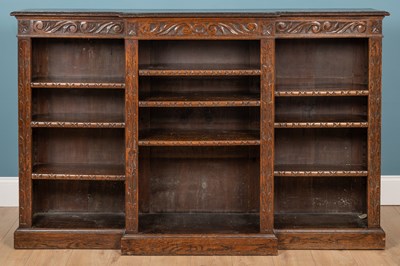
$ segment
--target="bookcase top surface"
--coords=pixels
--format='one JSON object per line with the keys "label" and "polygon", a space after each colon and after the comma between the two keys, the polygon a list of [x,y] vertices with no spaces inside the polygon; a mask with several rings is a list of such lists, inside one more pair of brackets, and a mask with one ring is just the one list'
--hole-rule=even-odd
{"label": "bookcase top surface", "polygon": [[120,10],[106,10],[84,9],[42,9],[38,10],[30,9],[26,10],[15,11],[10,14],[13,16],[97,16],[101,17],[105,16],[124,17],[274,17],[297,16],[380,16],[388,16],[389,12],[373,9],[283,9],[285,10],[279,9],[138,9],[132,10],[128,9]]}

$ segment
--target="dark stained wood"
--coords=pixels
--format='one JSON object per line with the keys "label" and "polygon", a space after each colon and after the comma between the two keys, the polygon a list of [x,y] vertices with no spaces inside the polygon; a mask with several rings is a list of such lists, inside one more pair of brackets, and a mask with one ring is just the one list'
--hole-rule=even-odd
{"label": "dark stained wood", "polygon": [[[339,176],[280,176],[275,178],[275,198],[274,202],[276,215],[294,214],[302,214],[306,215],[317,214],[335,214],[339,215],[349,213],[367,214],[366,193],[366,176],[359,177],[357,176],[352,177],[348,176],[341,177]],[[314,222],[318,225],[318,220]]]}
{"label": "dark stained wood", "polygon": [[367,228],[367,219],[361,216],[363,214],[357,213],[310,213],[306,214],[302,213],[286,213],[275,215],[275,229],[302,229],[319,228],[323,229],[330,228]]}
{"label": "dark stained wood", "polygon": [[24,11],[11,13],[18,18],[20,226],[15,235],[15,248],[121,248],[124,255],[277,255],[277,249],[351,249],[384,248],[385,236],[380,226],[380,159],[382,20],[388,12],[369,10],[288,10],[194,11],[186,10],[157,12],[153,10],[70,11]]}
{"label": "dark stained wood", "polygon": [[274,89],[275,71],[274,67],[275,63],[275,41],[272,39],[263,39],[261,42],[261,52],[260,57],[262,74],[260,84],[261,95],[260,120],[260,182],[260,233],[272,233],[274,226],[273,215],[274,211],[272,201],[273,203],[274,187],[274,152],[273,150],[274,144]]}
{"label": "dark stained wood", "polygon": [[138,103],[139,99],[138,76],[138,41],[134,40],[125,40],[125,55],[126,61],[125,72],[126,76],[125,103],[125,174],[126,178],[125,185],[125,191],[126,233],[138,233],[138,212],[139,206],[138,187],[139,171],[138,154],[139,150],[138,148],[139,116]]}
{"label": "dark stained wood", "polygon": [[210,146],[208,145],[217,146],[244,145],[260,145],[259,132],[247,130],[248,131],[231,131],[201,130],[203,131],[195,130],[166,130],[154,129],[156,130],[142,131],[140,133],[139,146],[144,146]]}
{"label": "dark stained wood", "polygon": [[286,229],[288,230],[280,229],[274,231],[278,239],[278,249],[302,249],[300,250],[314,249],[385,249],[385,232],[381,229],[370,229],[364,228],[366,229]]}
{"label": "dark stained wood", "polygon": [[42,229],[33,228],[29,229],[24,229],[20,228],[15,231],[14,236],[14,248],[19,249],[95,249],[120,249],[121,245],[121,238],[125,230],[117,229]]}
{"label": "dark stained wood", "polygon": [[32,172],[32,131],[30,127],[31,115],[31,89],[30,85],[31,71],[31,57],[32,53],[31,48],[31,39],[25,39],[21,38],[18,41],[18,109],[19,114],[18,121],[19,140],[18,138],[19,165],[19,224],[20,228],[29,228],[32,224],[32,182],[30,177]]}
{"label": "dark stained wood", "polygon": [[123,84],[124,76],[124,44],[122,40],[75,39],[35,39],[32,43],[32,81],[39,80],[39,82],[62,82],[66,80],[70,82],[107,82],[114,83],[118,81]]}
{"label": "dark stained wood", "polygon": [[195,235],[191,234],[187,235],[167,234],[141,234],[133,235],[124,235],[121,241],[121,251],[123,255],[209,255],[277,255],[277,251],[276,247],[277,243],[276,237],[270,234],[215,234]]}
{"label": "dark stained wood", "polygon": [[125,217],[124,213],[103,213],[99,212],[93,213],[84,212],[86,213],[74,212],[49,212],[47,213],[36,213],[33,217],[33,227],[38,228],[56,228],[61,229],[65,228],[76,229],[106,229],[104,228],[112,229],[125,228]]}
{"label": "dark stained wood", "polygon": [[369,76],[368,74],[370,95],[368,98],[368,120],[370,125],[368,129],[368,169],[369,173],[368,178],[368,191],[367,195],[368,199],[368,226],[371,228],[380,228],[380,180],[381,170],[380,166],[381,150],[381,100],[382,94],[381,90],[382,54],[382,38],[371,38],[369,41]]}
{"label": "dark stained wood", "polygon": [[[145,173],[140,172],[139,189],[143,195],[143,201],[139,202],[139,208],[142,213],[206,213],[210,212],[217,213],[257,213],[259,209],[259,195],[260,191],[259,176],[260,163],[259,158],[259,146],[251,146],[195,147],[192,146],[179,147],[140,147],[139,154],[148,154],[147,158],[141,156],[139,164],[140,169],[147,163],[150,167]],[[143,189],[142,182],[148,182]]]}
{"label": "dark stained wood", "polygon": [[161,213],[159,214],[141,214],[139,232],[143,234],[205,234],[218,233],[231,234],[244,233],[242,234],[258,233],[260,229],[259,215],[254,213]]}
{"label": "dark stained wood", "polygon": [[32,179],[40,179],[63,180],[98,180],[125,181],[125,168],[123,164],[119,165],[105,164],[62,164],[40,164],[34,165],[32,173]]}

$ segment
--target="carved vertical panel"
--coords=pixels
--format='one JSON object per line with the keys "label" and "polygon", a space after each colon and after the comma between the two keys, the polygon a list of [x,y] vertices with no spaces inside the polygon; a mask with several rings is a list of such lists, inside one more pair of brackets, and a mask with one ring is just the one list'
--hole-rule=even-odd
{"label": "carved vertical panel", "polygon": [[31,181],[32,167],[32,132],[30,127],[31,117],[31,90],[30,86],[31,74],[31,39],[21,39],[18,42],[18,104],[19,117],[18,118],[19,138],[18,142],[19,146],[19,215],[20,227],[31,227],[32,223],[32,185]]}
{"label": "carved vertical panel", "polygon": [[369,125],[368,132],[368,227],[380,227],[380,181],[381,171],[380,167],[381,153],[381,79],[382,57],[382,39],[379,37],[374,37],[369,39],[369,97],[368,104],[369,108],[368,115],[368,121]]}
{"label": "carved vertical panel", "polygon": [[138,232],[138,40],[125,40],[126,62],[126,75],[125,98],[125,148],[126,179],[125,183],[126,189],[126,205],[125,209],[126,213],[126,231],[129,232],[134,233]]}
{"label": "carved vertical panel", "polygon": [[274,143],[274,85],[275,75],[274,71],[275,49],[275,39],[263,39],[261,42],[261,94],[261,115],[260,136],[261,140],[260,145],[260,233],[273,233],[273,218],[274,213],[273,209],[274,169],[274,157],[273,153]]}

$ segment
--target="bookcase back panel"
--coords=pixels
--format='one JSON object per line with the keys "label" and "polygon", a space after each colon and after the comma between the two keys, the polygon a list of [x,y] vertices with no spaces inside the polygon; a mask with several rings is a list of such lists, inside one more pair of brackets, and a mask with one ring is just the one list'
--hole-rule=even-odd
{"label": "bookcase back panel", "polygon": [[125,156],[124,147],[124,129],[78,129],[38,128],[33,131],[33,136],[34,162],[37,164],[41,163],[48,164],[111,164],[124,165]]}
{"label": "bookcase back panel", "polygon": [[360,129],[353,128],[349,129],[275,129],[275,165],[280,166],[288,165],[293,166],[297,165],[302,166],[313,165],[317,171],[319,166],[328,166],[334,170],[341,167],[347,167],[354,166],[354,170],[365,170],[367,167],[367,129]]}
{"label": "bookcase back panel", "polygon": [[124,183],[116,181],[88,181],[42,180],[35,180],[33,183],[33,207],[34,213],[49,212],[90,212],[113,213],[123,213],[125,208],[124,189]]}
{"label": "bookcase back panel", "polygon": [[277,90],[291,90],[304,87],[309,88],[315,88],[328,87],[332,89],[343,89],[344,84],[349,89],[356,89],[361,87],[365,87],[368,82],[368,39],[359,38],[355,39],[350,38],[348,39],[276,39],[276,82]]}
{"label": "bookcase back panel", "polygon": [[140,211],[144,213],[189,212],[245,212],[258,212],[259,206],[259,147],[254,147],[143,147],[138,151],[141,155],[139,165],[140,170],[139,187],[139,201]]}
{"label": "bookcase back panel", "polygon": [[99,120],[101,116],[106,117],[113,116],[123,121],[124,115],[124,110],[125,102],[123,90],[106,90],[102,89],[98,90],[94,89],[46,89],[42,88],[33,90],[33,115],[46,115],[69,114],[79,116],[79,115],[90,114],[94,119],[97,114]]}
{"label": "bookcase back panel", "polygon": [[275,100],[275,122],[302,122],[306,121],[315,122],[367,122],[368,108],[368,97],[277,97]]}
{"label": "bookcase back panel", "polygon": [[59,80],[63,81],[67,80],[76,82],[81,81],[91,81],[95,82],[104,81],[124,81],[125,71],[125,57],[124,44],[123,40],[81,39],[34,39],[32,43],[32,80],[57,81]]}
{"label": "bookcase back panel", "polygon": [[151,98],[152,100],[165,98],[169,97],[174,99],[181,100],[194,99],[202,97],[203,99],[209,96],[220,97],[220,99],[225,99],[237,95],[240,100],[240,96],[254,96],[254,98],[259,98],[260,94],[260,78],[256,76],[231,77],[227,77],[181,77],[177,78],[167,77],[141,77],[139,81],[139,96],[140,100],[144,100]]}
{"label": "bookcase back panel", "polygon": [[275,177],[275,213],[354,213],[366,213],[366,199],[367,186],[365,177]]}
{"label": "bookcase back panel", "polygon": [[254,68],[259,69],[260,59],[260,45],[259,41],[241,41],[237,40],[233,41],[225,41],[215,40],[209,41],[201,40],[191,41],[187,40],[183,41],[171,40],[166,41],[139,41],[139,63],[141,68],[168,68],[172,69],[177,68],[208,68],[215,69]]}
{"label": "bookcase back panel", "polygon": [[225,107],[223,108],[149,108],[141,109],[139,112],[140,121],[139,122],[141,130],[153,129],[162,130],[218,130],[222,131],[231,130],[250,130],[259,131],[260,127],[260,123],[259,119],[260,111],[258,107],[235,107],[231,108]]}

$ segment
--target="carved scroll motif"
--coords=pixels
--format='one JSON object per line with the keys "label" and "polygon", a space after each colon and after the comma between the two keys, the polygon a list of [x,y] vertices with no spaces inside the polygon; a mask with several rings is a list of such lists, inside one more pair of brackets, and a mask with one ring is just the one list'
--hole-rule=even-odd
{"label": "carved scroll motif", "polygon": [[363,21],[281,21],[276,23],[276,33],[279,34],[355,34],[366,33],[367,27],[367,22]]}
{"label": "carved scroll motif", "polygon": [[197,22],[156,22],[154,23],[147,23],[140,26],[139,30],[140,34],[144,35],[167,36],[188,36],[192,35],[197,36],[229,36],[252,35],[259,34],[262,27],[258,23],[254,22]]}
{"label": "carved scroll motif", "polygon": [[43,21],[39,20],[33,22],[33,31],[37,33],[52,34],[73,34],[77,33],[86,34],[121,34],[124,30],[124,26],[122,22],[106,21],[100,21],[102,22],[95,21],[91,22],[87,21],[73,21],[69,20],[65,21]]}

